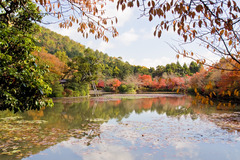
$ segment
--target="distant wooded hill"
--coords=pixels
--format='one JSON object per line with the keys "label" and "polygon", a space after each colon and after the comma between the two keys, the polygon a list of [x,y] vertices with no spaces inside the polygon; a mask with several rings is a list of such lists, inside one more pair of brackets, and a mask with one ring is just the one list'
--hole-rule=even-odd
{"label": "distant wooded hill", "polygon": [[142,74],[151,75],[154,77],[156,76],[161,77],[164,73],[169,74],[175,74],[179,76],[183,76],[187,74],[190,75],[194,73],[199,71],[200,66],[193,62],[188,66],[185,63],[182,67],[179,63],[174,63],[168,64],[164,66],[160,64],[155,68],[148,68],[143,66],[139,66],[132,65],[127,62],[122,61],[121,57],[115,58],[117,57],[112,57],[100,51],[91,49],[92,48],[87,48],[83,45],[72,40],[68,36],[63,36],[43,27],[40,33],[36,35],[36,38],[40,40],[35,44],[40,47],[44,47],[47,52],[51,54],[55,54],[58,52],[64,52],[69,58],[73,58],[77,56],[83,57],[89,55],[96,57],[101,64],[102,62],[102,72],[98,75],[103,78],[112,78],[112,77],[116,78],[123,79],[130,75],[137,74]]}

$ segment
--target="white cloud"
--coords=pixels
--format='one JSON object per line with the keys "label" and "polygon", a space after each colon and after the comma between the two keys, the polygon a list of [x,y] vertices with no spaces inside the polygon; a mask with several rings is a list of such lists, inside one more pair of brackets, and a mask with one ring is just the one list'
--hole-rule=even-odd
{"label": "white cloud", "polygon": [[193,143],[186,141],[181,141],[183,142],[177,141],[176,141],[171,144],[174,146],[175,146],[176,152],[176,156],[179,157],[189,157],[191,159],[198,159],[199,153],[197,145]]}
{"label": "white cloud", "polygon": [[135,65],[139,65],[149,67],[155,67],[159,65],[163,65],[165,66],[167,64],[174,62],[176,62],[175,58],[174,61],[168,57],[162,57],[160,58],[144,58],[139,60],[137,59],[132,58],[128,59],[124,59],[124,61],[128,61],[130,64]]}
{"label": "white cloud", "polygon": [[218,56],[204,48],[202,53],[198,53],[201,54],[202,58],[204,57],[206,59],[207,63],[211,63],[209,64],[215,63],[219,61],[221,57]]}
{"label": "white cloud", "polygon": [[150,40],[150,39],[152,40],[157,37],[154,37],[154,34],[153,34],[155,30],[155,27],[153,27],[149,30],[150,29],[141,28],[143,29],[140,29],[139,33],[140,31],[139,35],[140,34],[143,40]]}
{"label": "white cloud", "polygon": [[135,31],[133,28],[128,31],[122,34],[118,37],[116,39],[118,40],[125,45],[129,46],[131,43],[138,40],[139,36]]}
{"label": "white cloud", "polygon": [[60,147],[68,148],[69,149],[76,155],[80,157],[85,160],[103,160],[101,159],[108,160],[113,160],[111,159],[120,160],[126,159],[129,160],[133,160],[134,158],[128,150],[129,149],[121,145],[117,145],[111,144],[106,141],[103,140],[101,143],[93,143],[94,147],[95,148],[89,148],[86,144],[86,139],[81,139],[71,138],[67,141],[62,142],[56,146],[55,147],[55,148]]}
{"label": "white cloud", "polygon": [[62,28],[61,28],[57,25],[59,24],[51,24],[53,25],[44,26],[46,27],[52,31],[53,31],[64,36],[68,36],[71,39],[77,42],[81,42],[83,39],[87,40],[84,38],[83,38],[81,33],[79,32],[77,32],[77,27],[76,25],[72,25],[74,26],[68,29]]}
{"label": "white cloud", "polygon": [[103,41],[99,44],[98,50],[104,52],[108,51],[106,50],[109,49],[116,47],[115,46],[113,43],[109,42],[108,43]]}
{"label": "white cloud", "polygon": [[127,59],[123,58],[123,61],[126,61],[133,65],[136,65],[136,60],[133,58]]}
{"label": "white cloud", "polygon": [[[207,64],[212,64],[218,62],[220,59],[221,58],[208,50],[203,46],[200,46],[194,43],[190,43],[192,44],[184,45],[183,48],[185,49],[189,52],[193,52],[194,54],[193,53],[193,58],[198,59],[205,59]],[[185,62],[188,64],[190,64],[191,60],[192,62],[193,60],[189,58],[183,58],[183,56],[180,56],[179,62],[182,64]],[[201,43],[200,41],[199,43]]]}
{"label": "white cloud", "polygon": [[95,45],[95,43],[94,42],[90,40],[91,41],[87,41],[86,46],[87,47],[93,48]]}
{"label": "white cloud", "polygon": [[185,62],[187,65],[191,65],[190,64],[193,60],[189,58],[186,58],[185,56],[185,58],[181,56],[180,56],[178,60],[181,65],[183,65]]}
{"label": "white cloud", "polygon": [[155,59],[157,58],[144,58],[142,61],[142,63],[146,65],[146,67],[156,67],[158,65],[164,65],[164,66],[169,63],[171,63],[171,59],[167,57],[163,57],[159,58]]}
{"label": "white cloud", "polygon": [[126,22],[128,22],[133,15],[134,9],[132,8],[126,8],[123,12],[120,8],[118,11],[116,7],[117,5],[116,1],[115,3],[108,2],[110,3],[107,3],[106,7],[106,11],[105,13],[106,17],[111,17],[116,16],[118,20],[118,23],[114,26],[116,27],[120,27],[124,26]]}
{"label": "white cloud", "polygon": [[94,150],[90,153],[83,156],[83,159],[86,160],[119,160],[133,160],[134,158],[131,154],[130,152],[127,152],[127,148],[123,146],[117,145],[113,145],[106,143],[102,143],[98,145],[97,146],[98,150]]}

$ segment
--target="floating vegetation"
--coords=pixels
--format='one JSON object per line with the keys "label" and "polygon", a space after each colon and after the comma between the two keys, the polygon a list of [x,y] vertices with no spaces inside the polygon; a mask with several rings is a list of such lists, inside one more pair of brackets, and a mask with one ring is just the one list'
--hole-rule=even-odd
{"label": "floating vegetation", "polygon": [[[52,153],[52,149],[59,147],[60,154],[65,154],[64,147],[76,148],[78,149],[71,154],[81,156],[89,156],[93,153],[95,153],[105,160],[104,153],[123,155],[123,153],[133,153],[140,156],[131,159],[155,159],[159,152],[165,149],[170,149],[173,155],[177,151],[171,149],[181,146],[197,146],[201,148],[200,144],[210,145],[215,144],[219,145],[224,144],[231,144],[231,146],[240,145],[239,135],[240,127],[240,113],[223,110],[219,110],[215,107],[206,107],[192,106],[191,98],[184,96],[173,96],[163,97],[155,95],[148,97],[137,99],[128,99],[116,98],[117,94],[112,97],[108,96],[99,97],[90,99],[76,103],[56,103],[54,108],[48,108],[38,111],[30,111],[14,115],[2,112],[0,120],[0,160],[10,160],[21,159],[27,157],[34,159],[35,155],[40,157],[43,153],[45,157]],[[94,157],[88,157],[90,160]]]}

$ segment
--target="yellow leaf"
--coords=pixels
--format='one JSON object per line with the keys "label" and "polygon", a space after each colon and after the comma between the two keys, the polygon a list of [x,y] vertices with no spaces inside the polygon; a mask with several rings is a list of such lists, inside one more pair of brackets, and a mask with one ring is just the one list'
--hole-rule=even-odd
{"label": "yellow leaf", "polygon": [[224,96],[225,94],[224,90],[223,92],[222,90],[221,95]]}
{"label": "yellow leaf", "polygon": [[236,94],[236,96],[239,96],[239,91],[237,91]]}
{"label": "yellow leaf", "polygon": [[195,87],[194,92],[197,93],[197,89]]}
{"label": "yellow leaf", "polygon": [[224,30],[221,30],[220,33],[221,36],[224,32]]}
{"label": "yellow leaf", "polygon": [[176,93],[179,93],[179,90],[181,89],[177,89]]}
{"label": "yellow leaf", "polygon": [[229,41],[229,46],[232,45],[232,40]]}
{"label": "yellow leaf", "polygon": [[228,104],[228,107],[231,107],[232,105],[230,101]]}
{"label": "yellow leaf", "polygon": [[229,96],[231,96],[231,92],[228,90],[227,92]]}
{"label": "yellow leaf", "polygon": [[210,105],[214,106],[212,105],[214,105],[213,101],[210,101]]}
{"label": "yellow leaf", "polygon": [[209,94],[210,98],[212,98],[212,92]]}
{"label": "yellow leaf", "polygon": [[220,106],[223,104],[219,103],[217,106],[217,109],[220,109]]}
{"label": "yellow leaf", "polygon": [[216,96],[216,93],[213,91],[212,93]]}

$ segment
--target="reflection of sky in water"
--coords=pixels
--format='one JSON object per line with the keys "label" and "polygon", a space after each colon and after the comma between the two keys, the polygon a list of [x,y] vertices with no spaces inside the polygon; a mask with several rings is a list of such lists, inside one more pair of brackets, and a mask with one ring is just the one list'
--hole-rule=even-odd
{"label": "reflection of sky in water", "polygon": [[[178,117],[180,118],[166,116],[165,114],[159,115],[155,112],[146,111],[139,114],[133,112],[128,118],[124,118],[120,123],[113,119],[106,123],[103,123],[100,128],[100,135],[91,140],[84,138],[81,139],[71,138],[67,141],[62,142],[26,159],[43,160],[41,159],[60,160],[73,160],[77,159],[90,160],[121,160],[144,159],[164,159],[168,160],[173,159],[192,159],[196,160],[201,159],[227,159],[232,160],[240,158],[240,141],[239,134],[235,133],[231,133],[221,129],[214,124],[203,117],[201,117],[193,121],[189,115]],[[91,142],[89,146],[87,146],[87,142]]]}

